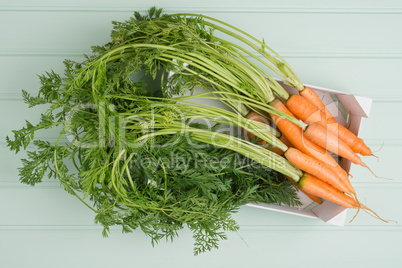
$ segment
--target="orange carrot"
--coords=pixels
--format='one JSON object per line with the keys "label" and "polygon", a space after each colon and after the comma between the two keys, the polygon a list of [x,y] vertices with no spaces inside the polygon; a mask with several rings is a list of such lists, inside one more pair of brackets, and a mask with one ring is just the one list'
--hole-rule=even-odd
{"label": "orange carrot", "polygon": [[298,186],[304,191],[324,199],[340,205],[347,208],[362,208],[362,204],[359,203],[354,199],[346,195],[340,191],[336,189],[327,183],[309,174],[304,174],[298,183]]}
{"label": "orange carrot", "polygon": [[327,165],[329,169],[333,171],[344,184],[350,192],[354,194],[356,193],[349,179],[349,174],[339,165],[338,165],[335,167]]}
{"label": "orange carrot", "polygon": [[[325,156],[329,160],[326,165],[325,169],[333,175],[329,175],[330,179],[335,183],[335,178],[332,176],[338,177],[338,181],[340,180],[341,184],[342,185],[338,187],[343,191],[350,193],[355,194],[355,191],[350,182],[347,174],[326,151],[307,139],[303,138],[303,142],[309,143],[310,147],[315,147],[314,150],[320,150]],[[268,120],[264,117],[256,112],[251,111],[247,117],[249,119],[261,122],[268,124]],[[288,146],[293,146],[283,133],[280,139]],[[283,155],[283,151],[275,147],[269,148],[268,149],[280,155]],[[281,102],[277,105],[282,110],[286,111],[286,107]],[[256,136],[246,131],[247,136],[251,140]],[[300,168],[307,172],[312,172],[315,174],[319,174],[318,171],[313,172],[312,170],[307,171],[306,169]],[[286,120],[284,120],[291,124],[297,129],[301,130],[299,127],[293,124]],[[267,142],[263,141],[259,143],[264,146]],[[322,175],[316,175],[321,178]],[[323,178],[327,181],[329,179]],[[287,109],[287,112],[291,114]],[[308,155],[315,156],[310,154]]]}
{"label": "orange carrot", "polygon": [[[272,114],[270,115],[279,128],[284,136],[293,144],[295,148],[306,154],[314,157],[326,164],[331,171],[334,172],[347,188],[349,192],[354,194],[355,192],[349,180],[348,175],[339,165],[329,153],[323,148],[319,146],[303,135],[302,129],[289,121],[276,116]],[[270,104],[274,107],[292,116],[293,115],[286,107],[283,103],[278,100],[275,100]]]}
{"label": "orange carrot", "polygon": [[319,204],[322,204],[322,200],[318,197],[314,195],[308,193],[302,190],[297,186],[296,187],[306,195],[313,201]]}
{"label": "orange carrot", "polygon": [[[340,176],[339,171],[331,165],[327,165],[321,162],[316,159],[306,155],[304,156],[311,159],[315,164],[308,163],[307,165],[300,165],[300,154],[304,155],[304,154],[300,152],[299,156],[293,156],[296,154],[292,153],[297,149],[291,148],[287,149],[287,154],[289,157],[289,162],[296,161],[295,159],[299,159],[297,163],[293,162],[296,166],[305,171],[313,174],[332,184],[340,190],[349,193],[355,193],[355,192],[348,179],[346,174],[344,175],[345,177]],[[247,116],[248,119],[268,124],[268,120],[257,112],[251,111]],[[285,153],[283,151],[277,148],[273,147],[268,149],[282,156]],[[284,141],[284,143],[289,147],[293,145],[287,140],[285,135],[281,135],[280,140]],[[255,135],[246,131],[245,131],[247,136],[250,140],[254,138]],[[266,146],[266,141],[262,141],[258,143]],[[339,169],[343,171],[343,169],[338,165],[335,166],[340,168]]]}
{"label": "orange carrot", "polygon": [[314,124],[310,124],[304,132],[304,135],[318,145],[336,154],[349,160],[355,164],[366,166],[362,161],[360,157],[349,148],[344,142],[340,140],[334,135],[322,127],[318,125]]}
{"label": "orange carrot", "polygon": [[334,172],[329,169],[325,164],[315,158],[305,154],[298,150],[294,148],[289,148],[284,154],[287,159],[293,164],[300,169],[308,173],[313,175],[319,179],[324,181],[340,191],[347,193],[351,193],[345,185]]}
{"label": "orange carrot", "polygon": [[[297,189],[298,189],[311,199],[313,201],[319,204],[322,204],[322,202],[320,198],[314,195],[308,193],[300,189],[300,188],[296,183],[295,185]],[[286,177],[288,180],[293,181],[293,179],[287,176]]]}
{"label": "orange carrot", "polygon": [[322,204],[322,200],[318,197],[314,195],[308,193],[302,190],[297,186],[297,188],[310,198],[311,200],[319,204]]}
{"label": "orange carrot", "polygon": [[288,139],[283,135],[281,135],[279,139],[288,147],[294,147]]}
{"label": "orange carrot", "polygon": [[338,135],[339,139],[346,143],[355,153],[358,153],[365,156],[372,155],[372,152],[370,148],[366,145],[362,139],[358,137],[343,126],[337,123],[335,124],[328,124],[327,127],[328,131],[336,135]]}
{"label": "orange carrot", "polygon": [[377,215],[374,211],[362,204],[357,201],[357,200],[350,197],[341,192],[330,185],[309,174],[304,174],[302,178],[299,180],[298,185],[301,190],[319,197],[347,208],[363,209],[367,212],[374,217],[383,221],[388,222]]}
{"label": "orange carrot", "polygon": [[321,111],[315,106],[306,99],[299,95],[293,95],[287,100],[286,104],[290,111],[295,114],[296,117],[309,124],[314,123],[323,127],[336,136],[351,148],[355,153],[359,153],[363,155],[372,155],[370,148],[365,145],[362,139],[358,137],[343,126],[337,123],[327,122],[325,113]]}
{"label": "orange carrot", "polygon": [[252,120],[259,122],[266,123],[264,124],[269,124],[269,120],[260,114],[255,111],[251,111],[247,114],[246,118]]}
{"label": "orange carrot", "polygon": [[309,124],[313,123],[321,125],[326,128],[326,118],[325,114],[307,100],[301,96],[293,94],[286,102],[286,107],[294,114],[296,118],[300,119],[306,123]]}
{"label": "orange carrot", "polygon": [[[248,119],[267,124],[269,124],[269,123],[268,119],[254,111],[250,111],[248,115],[245,117]],[[256,143],[259,144],[263,146],[267,146],[267,149],[278,154],[279,155],[283,155],[284,152],[278,148],[268,144],[268,146],[265,140],[263,140]],[[245,135],[249,138],[247,139],[251,141],[255,136],[255,135],[245,130],[244,129]]]}
{"label": "orange carrot", "polygon": [[306,99],[320,110],[325,113],[326,117],[326,122],[329,123],[336,123],[336,119],[334,117],[331,113],[323,103],[315,91],[311,90],[310,88],[305,86],[303,90],[301,92],[300,90],[300,95]]}
{"label": "orange carrot", "polygon": [[[281,132],[294,146],[296,148],[306,154],[314,157],[331,166],[336,167],[338,164],[330,154],[324,149],[314,143],[309,139],[303,136],[303,130],[298,126],[283,118],[270,114],[273,120]],[[293,115],[280,100],[275,100],[269,104],[273,105],[272,106],[292,116]]]}
{"label": "orange carrot", "polygon": [[[315,143],[320,146],[344,158],[349,160],[355,164],[358,164],[368,169],[377,177],[371,169],[363,162],[359,156],[342,141],[340,140],[334,135],[322,127],[318,125],[314,124],[310,124],[304,132],[305,136],[310,139]],[[348,175],[345,170],[335,167],[334,170],[337,173],[342,175],[343,177],[342,179],[349,189],[352,189],[352,187],[349,180],[347,179]]]}

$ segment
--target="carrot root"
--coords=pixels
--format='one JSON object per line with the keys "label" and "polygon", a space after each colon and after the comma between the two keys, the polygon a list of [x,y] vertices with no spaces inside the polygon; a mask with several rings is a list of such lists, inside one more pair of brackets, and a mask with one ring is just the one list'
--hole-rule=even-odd
{"label": "carrot root", "polygon": [[362,163],[361,165],[366,168],[377,178],[389,180],[393,180],[392,179],[378,176],[366,165],[367,164]]}
{"label": "carrot root", "polygon": [[[247,119],[252,120],[263,123],[268,124],[270,124],[269,123],[268,119],[254,111],[251,111],[246,117]],[[264,140],[262,140],[256,143],[264,147],[267,147],[267,149],[279,155],[283,155],[284,153],[282,150],[268,143]],[[250,141],[255,137],[255,135],[245,130],[243,130],[244,134],[244,136],[248,138],[249,142]]]}
{"label": "carrot root", "polygon": [[295,116],[303,121],[308,124],[314,123],[319,125],[325,128],[336,136],[345,143],[356,153],[363,155],[371,155],[372,153],[369,147],[367,147],[362,139],[358,137],[343,126],[336,122],[335,118],[330,118],[329,120],[325,112],[321,110],[306,99],[299,95],[292,95],[286,102],[288,108]]}
{"label": "carrot root", "polygon": [[351,193],[350,189],[345,184],[329,166],[323,163],[315,158],[308,155],[295,148],[289,148],[284,154],[287,159],[288,160],[297,167],[302,170],[331,185],[338,190],[342,192]]}
{"label": "carrot root", "polygon": [[355,164],[361,164],[362,162],[361,158],[346,144],[336,136],[328,131],[326,129],[319,125],[314,124],[310,124],[304,132],[304,135],[313,142],[322,147],[340,156],[349,160]]}
{"label": "carrot root", "polygon": [[367,213],[375,218],[376,218],[386,223],[389,223],[389,221],[393,221],[396,222],[393,220],[386,220],[382,218],[375,212],[371,209],[362,204],[361,205],[362,207],[366,213]]}
{"label": "carrot root", "polygon": [[373,154],[370,155],[373,156],[379,160],[379,157]]}
{"label": "carrot root", "polygon": [[[382,150],[382,149],[384,145],[384,141],[383,140],[381,147],[377,150],[373,152],[376,153]],[[375,156],[376,157],[372,152],[371,156]],[[377,158],[378,158],[378,157],[377,156]]]}
{"label": "carrot root", "polygon": [[334,187],[323,181],[310,174],[305,173],[299,181],[298,186],[303,190],[309,193],[347,208],[357,208],[358,206],[357,202],[351,197],[334,188]]}
{"label": "carrot root", "polygon": [[[295,184],[296,188],[298,189],[311,199],[313,201],[319,204],[322,204],[322,202],[320,198],[314,195],[308,193],[301,189],[300,188],[300,187],[296,185],[298,184]],[[287,176],[286,177],[288,180],[293,181],[293,179]]]}
{"label": "carrot root", "polygon": [[312,90],[308,87],[304,87],[302,91],[301,90],[300,95],[308,101],[315,106],[320,110],[325,113],[325,119],[328,121],[332,122],[336,122],[336,120],[329,110],[327,108],[323,103],[317,94],[317,93]]}
{"label": "carrot root", "polygon": [[[326,150],[319,146],[303,135],[303,130],[298,126],[287,120],[277,116],[270,114],[274,122],[282,133],[290,142],[296,148],[302,152],[306,154],[316,158],[323,162],[332,166],[338,165],[334,159]],[[276,99],[270,103],[273,107],[294,117],[294,116],[287,108],[282,102]]]}

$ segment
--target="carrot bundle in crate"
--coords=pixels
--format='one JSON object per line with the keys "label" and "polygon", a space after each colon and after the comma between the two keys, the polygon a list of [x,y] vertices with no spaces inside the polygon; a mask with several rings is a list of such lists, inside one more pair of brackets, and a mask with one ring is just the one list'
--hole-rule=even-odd
{"label": "carrot bundle in crate", "polygon": [[[362,119],[368,117],[370,111],[372,100],[367,98],[343,93],[339,91],[313,86],[309,86],[320,99],[326,103],[326,114],[334,114],[326,118],[332,118],[332,123],[335,121],[345,127],[348,123],[345,117],[346,111],[350,111],[350,117],[351,121],[350,130],[354,135],[358,136]],[[316,202],[300,193],[303,204],[300,208],[281,207],[274,205],[260,204],[249,204],[249,206],[265,209],[278,211],[313,218],[319,218],[331,224],[339,225],[343,225],[345,221],[347,208],[356,208],[359,206],[347,206],[342,202],[337,204],[335,200],[328,197],[321,196],[323,201],[322,204],[315,205],[313,209],[306,210],[307,207],[311,207],[312,204]],[[345,172],[350,173],[352,169],[352,161],[341,155],[335,158]],[[305,192],[311,195],[311,189],[308,189],[308,183],[315,182],[316,178],[312,179],[302,179],[302,183],[298,187]],[[315,137],[310,136],[309,125],[303,133],[303,139],[309,139],[316,142]],[[294,89],[286,85],[282,84],[285,89],[291,94],[296,93]],[[357,161],[353,159],[356,164],[360,164],[360,161]],[[350,200],[348,195],[344,200]],[[333,99],[337,99],[336,103]],[[324,144],[318,144],[322,146]],[[361,158],[356,155],[359,159]]]}

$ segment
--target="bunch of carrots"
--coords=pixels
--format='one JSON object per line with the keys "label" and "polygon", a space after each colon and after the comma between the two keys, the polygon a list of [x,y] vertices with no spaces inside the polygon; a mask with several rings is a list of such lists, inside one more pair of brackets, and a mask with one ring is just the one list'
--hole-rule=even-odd
{"label": "bunch of carrots", "polygon": [[[364,167],[368,167],[361,159],[358,154],[365,156],[372,155],[371,149],[358,137],[346,128],[338,123],[335,118],[323,103],[317,94],[308,87],[304,87],[299,95],[293,94],[284,102],[276,98],[270,105],[309,125],[304,129],[287,120],[273,114],[268,114],[282,134],[279,139],[288,146],[287,150],[283,151],[273,146],[268,145],[268,149],[287,158],[292,163],[305,172],[297,184],[297,187],[314,201],[320,204],[322,198],[341,205],[347,208],[365,209],[371,212],[379,218],[376,213],[358,201],[355,191],[351,184],[347,173],[327,151],[327,150]],[[268,118],[255,111],[251,111],[247,116],[248,119],[269,124]],[[252,139],[256,136],[246,131],[248,139]],[[260,141],[260,145],[267,146],[266,141]]]}
{"label": "bunch of carrots", "polygon": [[[218,45],[214,46],[210,43],[204,42],[209,53],[222,62],[231,61],[236,64],[227,66],[223,63],[211,70],[212,75],[230,86],[225,86],[221,84],[211,83],[216,92],[231,101],[238,99],[240,95],[252,104],[246,106],[247,114],[243,113],[245,109],[238,109],[247,119],[268,124],[270,118],[274,123],[281,133],[280,142],[275,145],[263,140],[261,144],[277,154],[281,155],[300,170],[304,172],[302,176],[296,176],[289,178],[297,183],[297,187],[317,202],[321,203],[320,198],[333,202],[348,208],[363,209],[382,220],[377,214],[359,201],[355,191],[349,179],[349,175],[328,152],[334,153],[356,164],[369,168],[358,155],[368,156],[372,155],[371,149],[365,144],[363,140],[338,123],[334,117],[315,92],[303,84],[291,66],[277,53],[262,42],[249,34],[227,23],[208,16],[193,14],[178,14],[182,16],[190,16],[204,19],[202,23],[214,30],[231,37],[251,48],[254,52],[250,51],[239,45],[220,38],[210,39],[221,44],[225,44],[224,48]],[[299,94],[288,94],[269,73],[247,59],[244,54],[254,59],[281,77],[284,83],[297,89]],[[198,57],[185,62],[190,65],[196,63],[206,68],[212,64],[208,61]],[[242,90],[236,83],[236,78],[240,78],[252,86],[252,93]],[[249,140],[256,136],[245,129]],[[261,103],[268,104],[261,110],[255,107],[261,107]],[[222,50],[221,54],[214,51],[215,47]]]}
{"label": "bunch of carrots", "polygon": [[[271,119],[282,134],[278,137],[268,131],[262,135],[261,130],[247,128],[246,124],[241,126],[246,132],[249,139],[256,136],[262,139],[261,145],[267,146],[276,155],[266,154],[271,160],[280,155],[298,169],[276,168],[296,183],[298,187],[318,202],[322,198],[348,208],[363,209],[379,218],[372,210],[360,203],[349,179],[349,175],[336,161],[328,151],[332,152],[354,163],[368,168],[357,154],[367,156],[373,154],[363,140],[338,123],[335,118],[328,110],[314,91],[304,85],[290,65],[277,53],[265,44],[249,34],[225,22],[201,14],[171,14],[139,21],[136,26],[146,30],[114,36],[114,40],[111,44],[111,49],[88,67],[105,68],[107,63],[139,55],[145,50],[149,56],[150,51],[156,51],[152,58],[147,57],[147,62],[154,60],[157,64],[162,64],[172,72],[176,72],[180,80],[191,76],[197,79],[188,79],[185,83],[204,87],[217,98],[247,120],[268,124]],[[264,67],[281,77],[284,83],[297,89],[300,93],[290,95],[264,68]],[[151,39],[144,32],[149,29],[153,30]],[[213,32],[219,32],[221,36],[228,35],[229,39],[216,36]],[[103,73],[105,70],[99,69],[96,73]],[[249,142],[243,145],[252,148]],[[172,83],[176,88],[180,83]],[[252,49],[246,49],[242,44]]]}
{"label": "bunch of carrots", "polygon": [[[303,84],[291,66],[276,52],[261,41],[230,24],[208,16],[191,14],[181,14],[185,16],[196,16],[203,19],[203,23],[212,29],[236,39],[253,50],[252,52],[237,44],[218,37],[215,41],[225,44],[225,53],[234,55],[237,61],[235,67],[229,67],[231,72],[254,86],[253,94],[232,87],[212,86],[217,90],[222,90],[249,98],[249,102],[254,104],[263,102],[267,104],[263,110],[247,105],[248,113],[244,116],[248,119],[268,124],[270,118],[282,134],[279,138],[280,147],[263,140],[261,144],[277,154],[281,155],[303,172],[303,176],[288,178],[295,181],[298,188],[306,194],[314,201],[321,203],[320,198],[339,204],[347,208],[362,209],[382,220],[374,211],[359,202],[355,190],[351,184],[348,174],[328,152],[331,152],[352,162],[367,168],[376,176],[358,155],[368,156],[373,155],[371,149],[358,137],[346,128],[338,123],[334,117],[314,91]],[[242,55],[242,53],[247,55],[280,76],[285,84],[297,89],[299,94],[288,94],[284,88],[268,73]],[[245,130],[249,140],[256,136]],[[230,99],[236,99],[231,95],[225,95]],[[219,53],[214,56],[220,58]]]}

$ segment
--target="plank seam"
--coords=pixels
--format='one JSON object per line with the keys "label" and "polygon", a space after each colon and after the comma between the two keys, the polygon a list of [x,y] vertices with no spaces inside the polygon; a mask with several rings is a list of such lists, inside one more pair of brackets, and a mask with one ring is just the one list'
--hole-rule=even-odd
{"label": "plank seam", "polygon": [[[402,8],[397,6],[395,7],[343,7],[307,7],[302,6],[298,7],[286,7],[252,6],[216,6],[212,7],[196,6],[179,6],[175,7],[167,7],[163,10],[168,13],[183,12],[187,12],[230,13],[290,13],[323,14],[402,14]],[[29,6],[7,5],[0,5],[0,12],[83,12],[104,12],[108,13],[115,12],[131,12],[135,10],[140,12],[147,11],[148,7],[139,8],[136,6],[119,6],[107,5],[85,6],[49,6]]]}
{"label": "plank seam", "polygon": [[[398,51],[390,52],[381,52],[376,50],[374,51],[361,52],[347,51],[346,52],[340,51],[323,51],[319,52],[315,51],[277,51],[282,57],[287,58],[338,58],[343,59],[347,58],[356,59],[402,59],[402,52]],[[17,50],[3,49],[0,53],[0,57],[17,57],[21,56],[38,57],[83,57],[86,53],[87,55],[91,54],[91,49],[49,49],[43,50],[38,49],[30,50],[21,49]],[[387,48],[381,50],[386,51],[389,49]],[[258,57],[262,57],[259,54]]]}
{"label": "plank seam", "polygon": [[[370,146],[378,146],[380,145],[385,147],[396,146],[402,146],[402,139],[380,139],[382,138],[374,139],[367,139],[369,138],[365,139],[366,144]],[[57,142],[58,136],[39,136],[34,138],[36,139],[34,140],[43,140],[48,141],[52,143],[53,143]],[[6,142],[6,138],[4,137],[0,137],[0,147],[6,147],[7,143]],[[61,140],[62,144],[64,142],[69,142],[69,140],[67,137],[63,137]],[[34,146],[29,145],[28,148],[34,148]],[[11,135],[10,138],[12,137]]]}
{"label": "plank seam", "polygon": [[[358,225],[338,227],[329,225],[296,225],[298,226],[288,225],[285,226],[281,225],[240,225],[240,231],[251,231],[255,230],[260,231],[284,231],[299,230],[322,231],[391,231],[393,232],[398,231],[402,231],[402,226],[363,225]],[[0,225],[0,231],[20,230],[33,231],[77,231],[94,230],[98,231],[103,229],[103,227],[99,225]],[[109,228],[112,230],[121,230],[121,227],[117,226],[113,226]],[[181,231],[188,232],[190,231],[186,228]]]}
{"label": "plank seam", "polygon": [[[30,189],[63,189],[63,187],[60,183],[59,181],[46,181],[39,183],[34,186],[24,184],[16,180],[17,181],[0,181],[0,189],[19,189],[23,188]],[[371,182],[353,182],[354,186],[360,188],[391,188],[399,191],[402,187],[402,182],[393,182],[395,181],[383,182],[382,182],[378,180],[377,181]]]}
{"label": "plank seam", "polygon": [[[366,97],[372,98],[374,103],[380,103],[378,104],[385,103],[402,103],[402,96],[394,95],[392,96],[383,96],[379,97],[373,96],[368,96]],[[3,101],[23,101],[23,99],[21,95],[21,93],[0,93],[0,102]]]}

